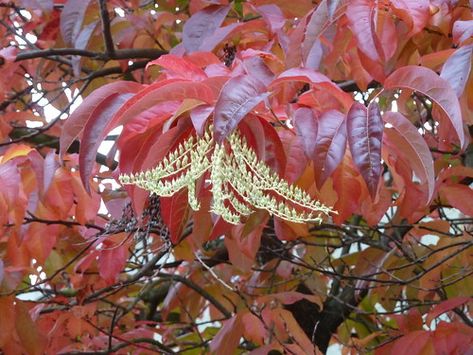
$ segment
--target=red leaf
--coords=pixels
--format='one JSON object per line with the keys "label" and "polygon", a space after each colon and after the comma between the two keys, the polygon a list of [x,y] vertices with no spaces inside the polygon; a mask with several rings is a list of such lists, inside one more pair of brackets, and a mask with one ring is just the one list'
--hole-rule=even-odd
{"label": "red leaf", "polygon": [[134,117],[130,123],[124,126],[117,143],[120,153],[119,167],[121,172],[133,172],[133,165],[135,161],[142,161],[149,151],[151,146],[155,143],[158,137],[161,136],[164,123],[168,120],[179,107],[178,101],[167,101],[154,106]]}
{"label": "red leaf", "polygon": [[214,110],[214,107],[210,105],[201,105],[191,110],[190,115],[191,120],[194,127],[198,135],[202,135],[204,131],[205,125],[206,122],[210,115]]}
{"label": "red leaf", "polygon": [[453,31],[452,31],[454,43],[459,44],[473,36],[473,20],[464,21],[458,20],[454,23],[453,27]]}
{"label": "red leaf", "polygon": [[218,354],[233,354],[239,344],[242,335],[244,330],[240,315],[237,314],[228,320],[224,322],[223,326],[212,340],[210,344],[210,348],[211,352]]}
{"label": "red leaf", "polygon": [[472,205],[473,197],[473,189],[468,186],[457,184],[449,186],[442,186],[440,190],[441,194],[449,203],[453,207],[459,210],[467,216],[473,216],[473,203]]}
{"label": "red leaf", "polygon": [[324,112],[318,121],[318,125],[317,142],[314,153],[312,157],[314,164],[315,173],[317,184],[320,188],[341,162],[345,153],[346,148],[347,136],[345,116],[341,112],[334,110],[329,110],[331,111]]}
{"label": "red leaf", "polygon": [[433,346],[437,354],[458,354],[473,355],[473,332],[472,328],[461,322],[449,322],[441,321],[437,326],[432,337]]}
{"label": "red leaf", "polygon": [[86,97],[82,104],[73,112],[63,125],[60,140],[60,154],[62,158],[69,147],[82,131],[87,122],[104,109],[103,101],[113,95],[137,92],[143,85],[134,82],[126,81],[118,81],[103,86],[94,91],[93,93]]}
{"label": "red leaf", "polygon": [[355,102],[348,113],[347,118],[347,123],[348,141],[352,155],[354,164],[358,169],[366,183],[371,196],[374,199],[376,195],[382,168],[381,161],[381,147],[383,132],[383,124],[378,104],[374,102],[369,105],[368,109],[360,103]]}
{"label": "red leaf", "polygon": [[231,6],[209,6],[191,16],[186,22],[183,28],[183,43],[184,47],[188,53],[198,51],[206,38],[213,34],[222,24]]}
{"label": "red leaf", "polygon": [[[351,165],[349,166],[344,160],[335,171],[333,175],[333,188],[336,192],[337,198],[334,209],[339,213],[333,217],[335,223],[344,223],[355,211],[359,210],[361,196],[363,187],[360,176]],[[324,187],[328,185],[327,183]]]}
{"label": "red leaf", "polygon": [[461,166],[455,166],[453,167],[449,167],[443,170],[438,174],[437,183],[439,185],[445,180],[450,178],[453,177],[461,177],[459,176],[473,178],[473,168],[469,167]]}
{"label": "red leaf", "polygon": [[286,167],[284,177],[291,183],[295,182],[301,175],[304,171],[307,166],[308,160],[304,152],[304,148],[302,142],[291,131],[284,130],[279,133],[280,138],[285,150],[286,154]]}
{"label": "red leaf", "polygon": [[68,0],[65,4],[62,10],[60,18],[60,28],[62,37],[65,43],[72,45],[75,41],[81,29],[81,28],[87,8],[91,0],[75,1],[77,0]]}
{"label": "red leaf", "polygon": [[427,205],[433,196],[435,185],[435,175],[432,155],[427,144],[414,125],[412,125],[408,119],[398,112],[386,112],[383,116],[384,121],[392,125],[394,127],[385,129],[385,133],[390,142],[403,154],[405,159],[410,162],[410,166],[416,175],[421,181],[421,186],[427,187],[427,197],[425,203]]}
{"label": "red leaf", "polygon": [[85,125],[83,130],[83,134],[80,146],[79,159],[79,170],[82,181],[87,191],[90,192],[89,179],[95,164],[96,155],[100,144],[107,132],[106,128],[113,119],[114,115],[131,95],[132,94],[112,94],[100,102],[100,106],[92,112],[92,115]]}
{"label": "red leaf", "polygon": [[302,329],[299,324],[294,317],[293,313],[287,310],[278,308],[273,310],[274,315],[275,313],[275,318],[279,318],[284,324],[284,328],[288,331],[289,335],[293,340],[295,344],[299,345],[300,348],[299,351],[303,349],[305,354],[315,354],[315,346],[310,340]]}
{"label": "red leaf", "polygon": [[189,98],[200,100],[210,104],[214,101],[214,91],[208,86],[201,82],[196,82],[170,79],[149,86],[139,92],[124,104],[113,118],[108,127],[113,129],[115,125],[125,124],[129,120],[144,111],[164,101],[182,101]]}
{"label": "red leaf", "polygon": [[189,212],[188,201],[188,190],[182,190],[170,197],[164,197],[160,199],[161,213],[164,221],[170,233],[170,240],[174,245],[178,244],[183,231],[188,219]]}
{"label": "red leaf", "polygon": [[98,257],[99,275],[109,284],[113,284],[116,280],[118,275],[125,267],[128,256],[128,244],[119,245],[107,244],[104,243],[103,249],[99,251]]}
{"label": "red leaf", "polygon": [[[423,330],[423,322],[422,315],[417,308],[413,308],[415,309],[410,309],[407,313],[403,314],[395,315],[394,317],[400,331],[405,334],[420,330]],[[369,263],[372,263],[368,260],[372,258],[366,259]]]}
{"label": "red leaf", "polygon": [[380,47],[380,42],[376,34],[376,30],[375,26],[377,13],[376,3],[369,0],[355,0],[350,3],[346,11],[346,15],[348,19],[350,28],[358,43],[359,49],[372,60],[377,62],[382,60],[384,55]]}
{"label": "red leaf", "polygon": [[391,5],[392,5],[394,14],[403,20],[410,28],[410,35],[413,35],[421,31],[427,24],[430,17],[430,4],[428,0],[391,0]]}
{"label": "red leaf", "polygon": [[432,309],[428,314],[425,321],[426,325],[430,325],[431,321],[433,320],[442,314],[462,305],[469,302],[473,301],[473,298],[469,297],[456,297],[446,300],[435,306]]}
{"label": "red leaf", "polygon": [[252,146],[261,161],[263,161],[266,165],[279,174],[283,174],[286,166],[286,155],[280,138],[275,128],[261,116],[256,117],[249,115],[242,123],[239,127],[242,133],[246,138],[249,145]]}
{"label": "red leaf", "polygon": [[220,143],[225,139],[238,124],[252,109],[269,95],[265,90],[265,86],[260,82],[248,75],[240,75],[229,80],[223,87],[215,107],[214,122],[215,140]]}
{"label": "red leaf", "polygon": [[278,76],[269,86],[272,87],[284,82],[300,81],[304,82],[309,83],[315,86],[319,86],[327,90],[333,95],[346,107],[350,107],[352,100],[351,96],[344,92],[334,83],[326,76],[318,72],[308,68],[292,68],[285,71]]}
{"label": "red leaf", "polygon": [[461,96],[465,88],[466,83],[468,80],[470,75],[473,50],[473,45],[467,45],[456,50],[448,59],[443,66],[441,72],[440,77],[446,80],[451,86],[455,90],[457,97]]}
{"label": "red leaf", "polygon": [[13,334],[12,334],[15,328],[15,317],[14,296],[2,296],[0,299],[0,313],[3,320],[9,320],[7,321],[0,321],[0,349],[4,347],[12,338]]}
{"label": "red leaf", "polygon": [[385,89],[402,88],[406,88],[418,91],[429,97],[439,105],[444,110],[452,124],[458,136],[461,146],[464,147],[464,137],[462,116],[459,103],[454,90],[447,82],[441,78],[433,71],[425,67],[413,66],[406,66],[397,70],[393,73],[385,80],[384,85]]}
{"label": "red leaf", "polygon": [[318,128],[317,126],[317,122],[311,109],[305,107],[301,107],[295,111],[294,116],[294,126],[298,136],[301,140],[303,144],[305,153],[307,157],[311,158],[316,146],[317,140],[316,141]]}
{"label": "red leaf", "polygon": [[[164,157],[168,152],[176,148],[179,142],[181,142],[189,136],[191,129],[191,124],[189,120],[179,120],[177,126],[172,128],[164,134],[158,135],[158,139],[152,140],[153,136],[149,137],[152,139],[145,141],[146,146],[141,149],[134,161],[132,172],[139,171],[145,171],[155,167]],[[149,194],[148,192],[137,187],[128,185],[126,188],[132,198],[134,208],[137,213],[141,213],[145,203]]]}
{"label": "red leaf", "polygon": [[179,57],[174,55],[168,54],[169,55],[164,55],[155,60],[152,61],[147,64],[147,67],[154,65],[158,65],[165,69],[167,79],[177,78],[178,79],[183,79],[199,81],[203,80],[207,78],[207,76],[203,70],[198,67],[193,63],[185,58]]}
{"label": "red leaf", "polygon": [[407,334],[396,341],[393,346],[391,350],[390,354],[429,354],[428,349],[432,346],[431,341],[431,337],[430,332],[423,331],[419,330]]}

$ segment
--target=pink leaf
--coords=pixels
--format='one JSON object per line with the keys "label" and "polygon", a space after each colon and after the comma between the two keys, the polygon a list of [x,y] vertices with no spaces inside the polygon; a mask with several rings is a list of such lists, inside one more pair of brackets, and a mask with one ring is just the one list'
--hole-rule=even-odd
{"label": "pink leaf", "polygon": [[346,11],[346,15],[348,19],[350,28],[354,36],[356,37],[358,44],[360,50],[373,61],[380,61],[383,54],[379,46],[379,39],[377,38],[375,26],[376,18],[376,3],[369,0],[355,0],[349,3],[349,6]]}
{"label": "pink leaf", "polygon": [[217,45],[226,39],[231,34],[243,28],[243,27],[252,25],[252,23],[240,23],[232,23],[226,26],[218,28],[210,35],[206,38],[204,42],[200,45],[199,49],[202,51],[213,51]]}
{"label": "pink leaf", "polygon": [[430,4],[428,0],[391,0],[392,5],[394,14],[403,20],[410,28],[410,35],[413,35],[421,31],[427,24],[430,17]]}
{"label": "pink leaf", "polygon": [[76,109],[66,121],[63,126],[60,138],[60,154],[62,158],[69,147],[82,131],[87,122],[102,110],[104,106],[103,101],[110,96],[113,95],[136,92],[142,87],[142,85],[134,82],[126,81],[118,81],[103,86],[93,92],[93,93],[86,97],[82,104]]}
{"label": "pink leaf", "polygon": [[312,69],[306,68],[292,68],[285,71],[278,76],[269,86],[270,88],[274,87],[279,84],[286,82],[301,81],[316,86],[322,87],[327,90],[333,95],[342,103],[344,107],[350,107],[353,100],[352,100],[351,96],[344,92],[334,83],[326,76]]}
{"label": "pink leaf", "polygon": [[425,321],[428,326],[431,322],[433,320],[439,316],[444,313],[452,310],[466,303],[473,301],[473,298],[469,297],[455,297],[444,301],[439,304],[433,307],[431,311],[429,312]]}
{"label": "pink leaf", "polygon": [[6,199],[7,203],[13,206],[18,197],[20,184],[20,174],[14,160],[11,160],[0,164],[0,180],[2,183],[2,189],[1,193]]}
{"label": "pink leaf", "polygon": [[464,21],[458,20],[454,23],[452,32],[453,36],[453,39],[454,43],[459,44],[473,36],[473,20]]}
{"label": "pink leaf", "polygon": [[286,19],[280,8],[274,4],[266,4],[268,5],[263,5],[256,8],[257,12],[261,14],[264,19],[269,25],[272,33],[275,33],[282,29],[286,21]]}
{"label": "pink leaf", "polygon": [[161,66],[165,71],[168,79],[174,78],[192,80],[199,81],[203,80],[207,78],[207,76],[203,70],[190,61],[185,58],[180,57],[170,54],[164,55],[155,60],[152,61],[147,64],[147,67],[154,65]]}
{"label": "pink leaf", "polygon": [[54,2],[53,0],[19,0],[18,3],[23,7],[31,9],[37,9],[41,10],[45,12],[49,12],[53,10]]}
{"label": "pink leaf", "polygon": [[360,103],[355,102],[348,113],[347,118],[347,124],[348,140],[354,163],[364,179],[368,187],[371,196],[374,200],[377,191],[382,168],[381,161],[381,147],[383,132],[383,124],[378,104],[374,102],[369,105],[368,109]]}
{"label": "pink leaf", "polygon": [[468,80],[470,75],[473,50],[473,45],[467,45],[456,50],[447,60],[443,66],[441,72],[440,77],[448,81],[452,88],[455,90],[457,97],[461,96],[465,88],[466,83]]}
{"label": "pink leaf", "polygon": [[187,20],[183,29],[183,45],[188,53],[198,51],[206,38],[213,34],[222,24],[231,6],[209,6],[196,13]]}
{"label": "pink leaf", "polygon": [[324,112],[318,121],[317,143],[315,149],[312,159],[314,163],[315,174],[318,186],[321,187],[327,179],[341,162],[345,153],[346,147],[347,135],[345,115],[338,111],[334,110],[329,110],[331,111]]}
{"label": "pink leaf", "polygon": [[98,148],[103,138],[107,132],[105,129],[114,116],[114,115],[124,103],[132,94],[112,94],[101,101],[100,106],[92,112],[91,119],[88,120],[84,127],[83,135],[80,146],[79,159],[79,170],[82,181],[87,191],[90,191],[89,178],[94,166]]}
{"label": "pink leaf", "polygon": [[304,59],[308,57],[309,52],[319,37],[327,27],[329,19],[327,4],[327,0],[323,0],[314,10],[311,15],[306,27],[304,35],[304,39],[302,45],[302,54]]}
{"label": "pink leaf", "polygon": [[0,284],[1,286],[4,276],[4,264],[2,259],[0,259]]}
{"label": "pink leaf", "polygon": [[446,113],[456,132],[462,147],[464,146],[464,139],[463,124],[460,106],[454,90],[445,80],[441,78],[433,71],[425,67],[413,66],[406,66],[397,70],[386,79],[384,85],[385,89],[402,88],[406,88],[418,91],[427,96],[437,103]]}
{"label": "pink leaf", "polygon": [[186,99],[197,99],[209,103],[214,102],[214,91],[208,86],[201,82],[196,82],[172,79],[150,85],[139,92],[122,106],[109,124],[109,128],[113,128],[117,125],[123,124],[144,111],[164,101],[182,101]]}
{"label": "pink leaf", "polygon": [[327,5],[329,17],[331,19],[333,19],[334,15],[340,4],[341,0],[327,0]]}
{"label": "pink leaf", "polygon": [[304,146],[304,150],[307,156],[307,157],[311,157],[314,151],[317,141],[316,142],[318,126],[317,128],[317,122],[311,109],[305,107],[301,107],[295,111],[294,116],[294,126],[298,136],[301,140]]}
{"label": "pink leaf", "polygon": [[383,116],[384,121],[392,125],[392,128],[386,128],[385,133],[392,144],[403,154],[405,159],[410,162],[410,165],[416,175],[421,181],[421,186],[427,187],[427,196],[425,204],[429,203],[433,196],[435,185],[435,175],[432,155],[427,144],[414,125],[406,118],[401,114],[397,112],[386,112]]}
{"label": "pink leaf", "polygon": [[326,76],[318,72],[311,69],[303,68],[292,68],[287,70],[282,73],[272,82],[270,86],[274,86],[280,83],[290,81],[302,81],[308,83],[314,84],[323,83],[329,83],[334,85],[330,79]]}
{"label": "pink leaf", "polygon": [[66,44],[74,44],[77,37],[81,29],[81,28],[87,8],[91,0],[84,0],[80,1],[72,0],[68,0],[65,4],[62,10],[60,18],[60,28],[61,34],[63,39]]}
{"label": "pink leaf", "polygon": [[44,160],[43,171],[43,177],[42,186],[40,187],[40,191],[46,192],[49,188],[51,184],[53,181],[56,170],[59,168],[59,164],[56,159],[56,155],[54,151],[50,151],[46,156]]}
{"label": "pink leaf", "polygon": [[265,90],[265,86],[260,82],[252,77],[247,75],[240,75],[229,80],[223,87],[215,107],[214,122],[214,126],[215,138],[218,143],[222,142],[238,124],[252,109],[269,95]]}

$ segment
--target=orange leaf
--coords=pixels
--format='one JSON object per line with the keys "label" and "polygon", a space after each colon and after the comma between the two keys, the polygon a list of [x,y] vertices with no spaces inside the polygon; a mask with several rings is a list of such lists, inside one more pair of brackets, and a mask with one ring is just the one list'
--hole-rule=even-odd
{"label": "orange leaf", "polygon": [[38,329],[37,324],[32,320],[27,307],[25,303],[17,300],[15,305],[16,317],[16,330],[21,342],[21,344],[25,349],[29,355],[44,354],[45,339],[40,333]]}
{"label": "orange leaf", "polygon": [[226,321],[223,326],[214,338],[210,344],[210,349],[212,353],[221,354],[231,354],[234,352],[238,345],[244,329],[241,319],[240,315],[237,314],[230,319]]}

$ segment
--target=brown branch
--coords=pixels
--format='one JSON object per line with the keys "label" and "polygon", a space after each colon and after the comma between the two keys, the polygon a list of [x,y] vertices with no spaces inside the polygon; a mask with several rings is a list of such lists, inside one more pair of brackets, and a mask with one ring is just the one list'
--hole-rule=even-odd
{"label": "brown branch", "polygon": [[24,224],[36,223],[40,223],[48,225],[63,225],[67,227],[80,226],[85,226],[85,227],[98,230],[99,232],[103,232],[106,230],[105,229],[97,225],[88,223],[84,224],[75,221],[55,220],[50,220],[39,218],[35,216],[31,213],[27,212],[30,216],[31,217],[25,217],[24,220],[25,220]]}
{"label": "brown branch", "polygon": [[112,36],[111,34],[110,21],[106,3],[106,0],[99,0],[100,12],[101,20],[102,24],[103,36],[106,49],[106,52],[109,57],[114,57],[115,53],[115,49]]}
{"label": "brown branch", "polygon": [[0,103],[0,111],[4,111],[10,104],[14,103],[23,96],[29,94],[33,88],[32,86],[29,86],[19,92],[15,93],[14,95]]}
{"label": "brown branch", "polygon": [[[360,92],[364,92],[357,84],[354,80],[346,80],[348,81],[335,82],[339,88],[346,92],[352,92],[356,91]],[[381,84],[375,81],[372,81],[368,84],[367,89],[372,88],[376,88],[381,86]]]}
{"label": "brown branch", "polygon": [[101,58],[101,53],[86,50],[82,49],[72,48],[52,48],[48,49],[37,49],[19,52],[15,60],[17,62],[29,59],[44,58],[55,56],[77,55],[79,56],[86,57]]}
{"label": "brown branch", "polygon": [[206,299],[216,307],[227,319],[232,317],[232,314],[216,299],[206,291],[188,279],[180,275],[163,273],[159,272],[157,276],[162,278],[169,279],[180,282],[186,286],[190,288],[199,294]]}
{"label": "brown branch", "polygon": [[149,61],[145,60],[146,61],[139,61],[134,63],[130,65],[124,70],[119,66],[101,69],[90,73],[87,78],[91,80],[101,77],[102,77],[114,74],[126,74],[136,70],[145,68]]}
{"label": "brown branch", "polygon": [[94,58],[98,60],[108,61],[109,60],[121,60],[142,58],[155,59],[168,52],[159,49],[151,48],[123,49],[117,50],[112,53],[93,52],[92,51],[74,48],[51,48],[49,49],[37,49],[19,52],[15,60],[17,62],[30,59],[45,58],[60,56],[75,55],[83,57],[87,57]]}

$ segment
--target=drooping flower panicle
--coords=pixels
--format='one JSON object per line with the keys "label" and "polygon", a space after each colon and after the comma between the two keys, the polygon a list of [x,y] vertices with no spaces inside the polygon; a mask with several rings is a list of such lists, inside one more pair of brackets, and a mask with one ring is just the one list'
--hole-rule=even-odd
{"label": "drooping flower panicle", "polygon": [[195,185],[197,180],[210,170],[211,189],[213,196],[211,211],[219,215],[228,222],[234,224],[240,223],[241,217],[250,215],[256,209],[262,209],[282,219],[298,223],[313,222],[322,223],[322,216],[334,212],[331,208],[313,200],[308,193],[282,179],[258,158],[253,149],[249,147],[245,139],[236,131],[231,134],[226,141],[221,144],[216,144],[213,139],[211,126],[202,137],[191,136],[172,151],[154,169],[129,175],[120,175],[119,179],[122,184],[133,184],[137,186],[160,196],[171,196],[183,188],[187,188],[189,203],[193,210],[198,210],[200,205],[195,195]]}

